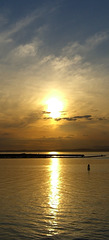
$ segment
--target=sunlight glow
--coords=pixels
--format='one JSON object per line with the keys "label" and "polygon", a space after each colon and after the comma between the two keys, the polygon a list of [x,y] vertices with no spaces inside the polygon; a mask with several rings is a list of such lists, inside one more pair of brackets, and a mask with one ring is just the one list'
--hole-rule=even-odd
{"label": "sunlight glow", "polygon": [[48,108],[47,109],[48,112],[50,112],[50,117],[55,118],[53,119],[58,118],[61,116],[61,112],[63,109],[63,103],[57,98],[53,97],[53,98],[48,99],[46,103]]}
{"label": "sunlight glow", "polygon": [[51,151],[47,153],[55,155],[52,157],[56,157],[58,156],[56,155],[60,153],[56,151]]}

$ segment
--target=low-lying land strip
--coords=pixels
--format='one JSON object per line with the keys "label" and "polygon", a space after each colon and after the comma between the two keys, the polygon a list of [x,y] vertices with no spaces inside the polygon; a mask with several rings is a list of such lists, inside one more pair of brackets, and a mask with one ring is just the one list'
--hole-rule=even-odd
{"label": "low-lying land strip", "polygon": [[68,154],[70,153],[66,154],[68,153],[64,154],[63,153],[59,154],[49,153],[44,154],[46,153],[0,153],[0,158],[57,158],[55,157],[60,158],[79,158],[94,157],[101,157],[105,155],[90,155],[88,156],[87,154],[87,156],[83,154]]}

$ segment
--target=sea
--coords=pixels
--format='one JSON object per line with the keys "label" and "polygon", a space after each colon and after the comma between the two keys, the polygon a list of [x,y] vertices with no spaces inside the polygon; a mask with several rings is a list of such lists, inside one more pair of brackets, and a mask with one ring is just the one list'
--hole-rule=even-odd
{"label": "sea", "polygon": [[[0,159],[0,240],[34,240],[38,239],[45,240],[99,240],[109,240],[109,152],[101,153],[92,153],[84,153],[86,157],[84,158],[58,158],[55,156],[52,158],[29,158],[27,159],[23,158],[17,159]],[[87,170],[87,165],[90,164],[90,171]],[[90,156],[96,156],[94,157],[88,157]]]}

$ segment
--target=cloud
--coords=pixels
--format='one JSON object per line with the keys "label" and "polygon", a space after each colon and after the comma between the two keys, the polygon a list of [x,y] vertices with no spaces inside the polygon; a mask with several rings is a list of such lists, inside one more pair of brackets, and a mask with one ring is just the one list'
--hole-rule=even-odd
{"label": "cloud", "polygon": [[5,118],[5,114],[3,118],[2,116],[0,122],[0,127],[3,128],[8,129],[13,128],[17,128],[17,129],[30,127],[31,125],[37,122],[37,121],[42,119],[42,115],[41,111],[36,111],[38,112],[31,112],[24,116],[25,117],[21,116],[23,117],[19,116],[14,117],[11,115],[7,115],[7,119]]}
{"label": "cloud", "polygon": [[49,56],[44,56],[41,61],[40,64],[46,64],[50,62],[54,59],[55,56],[53,55],[47,55]]}
{"label": "cloud", "polygon": [[101,33],[97,33],[92,37],[88,38],[86,41],[86,46],[88,50],[90,50],[94,48],[100,44],[105,41],[109,38],[109,36],[107,32],[99,32]]}
{"label": "cloud", "polygon": [[[36,20],[37,20],[43,17],[43,14],[46,14],[47,8],[45,7],[40,8],[36,9],[29,14],[21,18],[17,19],[12,23],[9,21],[11,20],[2,15],[0,15],[0,19],[1,19],[3,23],[0,24],[4,25],[2,24],[6,22],[7,24],[7,28],[3,28],[3,26],[0,30],[0,45],[1,51],[0,53],[2,61],[5,61],[3,60],[10,62],[11,56],[13,60],[13,56],[15,53],[17,57],[31,56],[35,56],[37,51],[37,43],[39,43],[38,38],[37,36],[44,31],[44,23],[43,26],[37,26],[37,24],[35,25]],[[14,66],[15,66],[14,60],[13,62]],[[35,33],[34,31],[35,29]]]}
{"label": "cloud", "polygon": [[8,23],[8,18],[2,14],[0,12],[0,27],[2,27],[6,24]]}
{"label": "cloud", "polygon": [[[43,7],[42,9],[39,9],[35,10],[30,14],[24,17],[19,20],[16,20],[16,22],[12,24],[9,24],[7,30],[3,31],[1,34],[0,38],[3,42],[4,41],[10,38],[11,36],[12,38],[14,34],[19,32],[30,25],[31,24],[37,19],[38,19],[43,16],[44,11]],[[7,19],[3,16],[1,16],[2,19]],[[7,21],[8,23],[8,20]]]}
{"label": "cloud", "polygon": [[52,60],[52,64],[54,68],[54,69],[59,70],[64,69],[72,64],[72,61],[66,57],[57,57],[59,58],[54,58],[53,62]]}
{"label": "cloud", "polygon": [[[64,117],[56,118],[53,120],[58,121],[64,120],[67,121],[75,121],[84,119],[85,120],[92,120],[92,118],[93,120],[92,115],[85,115],[81,116],[77,116],[69,117]],[[49,112],[43,111],[43,114],[48,114],[48,115],[52,112]],[[49,117],[44,117],[43,119],[47,120],[48,119],[52,119],[52,118],[48,116]]]}
{"label": "cloud", "polygon": [[81,116],[77,116],[71,117],[57,118],[54,120],[59,121],[63,120],[70,121],[75,121],[83,119],[88,120],[92,120],[92,116],[90,115],[85,115]]}
{"label": "cloud", "polygon": [[41,112],[32,112],[30,113],[25,117],[23,121],[24,121],[26,125],[32,124],[32,123],[36,122],[36,121],[41,119],[42,117],[42,116]]}
{"label": "cloud", "polygon": [[42,114],[50,114],[52,112],[46,111],[42,111]]}
{"label": "cloud", "polygon": [[97,120],[100,121],[108,121],[109,119],[109,118],[103,117],[98,117]]}
{"label": "cloud", "polygon": [[[58,122],[59,121],[66,121],[70,122],[75,121],[79,121],[79,122],[84,120],[87,121],[91,121],[95,122],[96,120],[96,122],[101,121],[108,121],[109,119],[105,117],[95,117],[91,115],[79,115],[81,116],[77,115],[79,116],[65,117],[55,118],[54,120]],[[42,119],[47,120],[52,119],[52,118],[48,116],[49,117],[45,117]],[[50,112],[43,111],[43,114],[48,114],[49,116]]]}
{"label": "cloud", "polygon": [[55,72],[59,72],[57,73],[62,74],[69,70],[69,68],[73,68],[77,66],[81,63],[82,59],[83,58],[79,55],[75,55],[75,56],[71,58],[68,56],[61,55],[63,53],[60,53],[60,57],[59,55],[58,57],[54,55],[49,55],[45,57],[41,60],[40,64],[47,65]]}
{"label": "cloud", "polygon": [[21,45],[16,48],[15,51],[15,55],[21,57],[35,56],[36,55],[36,51],[34,46],[31,42],[30,44]]}
{"label": "cloud", "polygon": [[63,54],[65,54],[69,56],[75,55],[76,54],[80,54],[80,57],[82,54],[82,56],[86,54],[86,53],[91,51],[91,50],[96,48],[98,46],[105,41],[109,39],[109,35],[108,32],[99,32],[101,33],[96,33],[96,34],[86,39],[82,44],[78,41],[72,42],[74,43],[69,43],[68,45],[63,48]]}
{"label": "cloud", "polygon": [[84,115],[82,116],[76,116],[73,118],[78,119],[86,119],[91,120],[92,118],[92,116],[90,115]]}
{"label": "cloud", "polygon": [[[16,62],[18,59],[19,58],[33,57],[37,54],[38,48],[40,44],[38,43],[40,42],[36,36],[31,36],[31,34],[29,34],[30,28],[27,27],[32,24],[41,14],[38,13],[38,11],[35,11],[34,13],[19,20],[16,23],[12,24],[8,24],[7,27],[4,31],[2,29],[0,32],[0,49],[1,47],[0,56],[0,64],[1,62],[4,66],[5,64],[8,70],[8,63],[10,66],[12,62],[13,68],[13,69],[17,66],[18,68],[18,63]],[[18,34],[18,36],[17,37],[14,35]],[[24,62],[25,64],[25,59]],[[22,65],[23,61],[21,64]],[[20,70],[20,65],[19,68]],[[32,37],[32,41],[31,39]]]}

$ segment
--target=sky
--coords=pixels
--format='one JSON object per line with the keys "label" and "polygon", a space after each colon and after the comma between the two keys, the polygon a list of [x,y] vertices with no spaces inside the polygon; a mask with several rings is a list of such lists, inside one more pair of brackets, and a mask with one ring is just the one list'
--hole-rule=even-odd
{"label": "sky", "polygon": [[109,0],[18,0],[1,0],[0,3],[0,151],[13,150],[25,150],[29,151],[34,150],[38,151],[43,150],[48,151],[89,149],[96,150],[109,150],[109,54]]}

